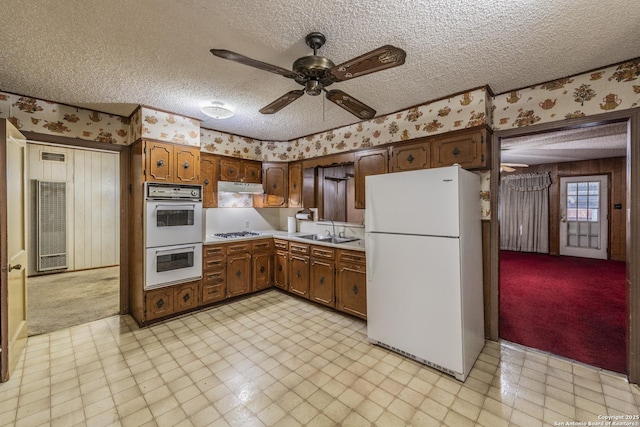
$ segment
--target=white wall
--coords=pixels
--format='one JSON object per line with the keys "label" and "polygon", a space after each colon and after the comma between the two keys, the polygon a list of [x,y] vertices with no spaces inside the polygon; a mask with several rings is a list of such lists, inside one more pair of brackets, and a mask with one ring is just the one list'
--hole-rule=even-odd
{"label": "white wall", "polygon": [[[66,181],[67,185],[67,271],[115,265],[119,264],[119,229],[120,225],[119,204],[119,160],[117,154],[111,153],[35,144],[29,143],[28,148],[28,169],[30,210],[31,248],[32,255],[29,274],[36,273],[36,229],[34,180]],[[41,151],[65,153],[65,162],[61,163],[41,160]]]}

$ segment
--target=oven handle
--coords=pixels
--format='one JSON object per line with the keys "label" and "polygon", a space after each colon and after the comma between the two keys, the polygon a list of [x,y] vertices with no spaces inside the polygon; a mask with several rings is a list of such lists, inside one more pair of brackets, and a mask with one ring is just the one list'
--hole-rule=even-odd
{"label": "oven handle", "polygon": [[191,207],[191,210],[195,210],[196,204],[170,204],[172,205],[166,204],[157,204],[155,208],[156,210],[162,207],[171,208],[173,209],[181,207]]}
{"label": "oven handle", "polygon": [[185,252],[186,249],[190,249],[194,252],[195,252],[196,246],[189,246],[185,247],[179,248],[160,250],[156,250],[155,252],[156,254],[163,253],[180,253]]}

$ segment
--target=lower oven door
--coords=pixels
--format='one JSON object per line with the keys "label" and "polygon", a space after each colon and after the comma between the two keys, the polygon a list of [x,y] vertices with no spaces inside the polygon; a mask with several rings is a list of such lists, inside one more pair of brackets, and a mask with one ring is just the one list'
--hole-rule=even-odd
{"label": "lower oven door", "polygon": [[146,249],[145,264],[145,290],[147,290],[200,279],[202,276],[202,243],[194,243],[192,244],[168,246]]}

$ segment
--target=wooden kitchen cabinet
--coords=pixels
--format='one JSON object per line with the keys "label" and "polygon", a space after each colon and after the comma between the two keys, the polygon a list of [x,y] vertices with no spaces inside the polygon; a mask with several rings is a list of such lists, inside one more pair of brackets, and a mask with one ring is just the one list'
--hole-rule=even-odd
{"label": "wooden kitchen cabinet", "polygon": [[205,245],[203,248],[203,276],[201,290],[201,304],[206,305],[226,299],[226,246],[223,244],[216,245]]}
{"label": "wooden kitchen cabinet", "polygon": [[200,156],[200,148],[153,141],[144,141],[145,147],[145,181],[191,184],[199,182]]}
{"label": "wooden kitchen cabinet", "polygon": [[287,163],[277,162],[263,162],[262,167],[264,193],[262,207],[287,207],[288,201],[288,168]]}
{"label": "wooden kitchen cabinet", "polygon": [[274,286],[284,290],[288,290],[288,258],[289,242],[285,240],[274,239],[274,245],[275,249],[274,258]]}
{"label": "wooden kitchen cabinet", "polygon": [[483,128],[461,132],[451,136],[447,136],[439,138],[434,138],[431,143],[431,167],[437,167],[450,166],[457,163],[462,167],[466,169],[478,169],[489,168],[491,165],[490,160],[489,135],[487,129]]}
{"label": "wooden kitchen cabinet", "polygon": [[252,290],[255,291],[265,289],[272,286],[273,270],[273,252],[272,239],[260,239],[260,240],[252,242],[252,262],[253,284]]}
{"label": "wooden kitchen cabinet", "polygon": [[366,319],[366,268],[365,263],[366,261],[364,252],[343,250],[338,250],[337,257],[336,305],[337,309],[361,318]]}
{"label": "wooden kitchen cabinet", "polygon": [[262,183],[262,168],[261,163],[262,162],[230,157],[220,157],[220,180],[223,181],[257,183]]}
{"label": "wooden kitchen cabinet", "polygon": [[145,320],[147,321],[167,316],[174,313],[174,294],[172,286],[158,289],[145,292]]}
{"label": "wooden kitchen cabinet", "polygon": [[202,152],[200,160],[200,181],[203,191],[203,208],[213,208],[217,207],[218,196],[217,191],[217,185],[219,173],[219,160],[218,156]]}
{"label": "wooden kitchen cabinet", "polygon": [[311,246],[310,269],[310,283],[309,296],[311,300],[331,307],[335,307],[335,249],[321,246]]}
{"label": "wooden kitchen cabinet", "polygon": [[227,287],[226,296],[229,298],[245,294],[251,291],[251,254],[248,252],[241,252],[227,255]]}
{"label": "wooden kitchen cabinet", "polygon": [[303,181],[303,176],[302,161],[297,161],[288,164],[288,207],[302,207]]}
{"label": "wooden kitchen cabinet", "polygon": [[305,169],[303,165],[302,174],[302,201],[302,207],[307,208],[317,208],[317,168],[306,168]]}
{"label": "wooden kitchen cabinet", "polygon": [[430,168],[430,141],[424,141],[408,144],[391,145],[391,159],[390,172],[398,172]]}
{"label": "wooden kitchen cabinet", "polygon": [[378,148],[361,151],[355,153],[355,163],[354,167],[355,177],[355,209],[365,209],[365,177],[371,175],[383,174],[388,172],[388,148]]}
{"label": "wooden kitchen cabinet", "polygon": [[196,281],[174,286],[174,312],[178,313],[184,311],[197,307],[199,304],[199,289],[200,281]]}
{"label": "wooden kitchen cabinet", "polygon": [[289,291],[300,296],[308,297],[309,293],[309,245],[295,242],[289,242]]}

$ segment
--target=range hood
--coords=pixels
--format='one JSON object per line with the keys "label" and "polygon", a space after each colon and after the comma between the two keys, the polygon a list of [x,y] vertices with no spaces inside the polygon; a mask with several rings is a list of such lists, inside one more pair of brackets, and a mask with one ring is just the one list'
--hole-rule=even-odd
{"label": "range hood", "polygon": [[248,183],[238,182],[218,181],[218,192],[229,192],[247,194],[263,194],[264,192],[263,187],[261,183]]}

